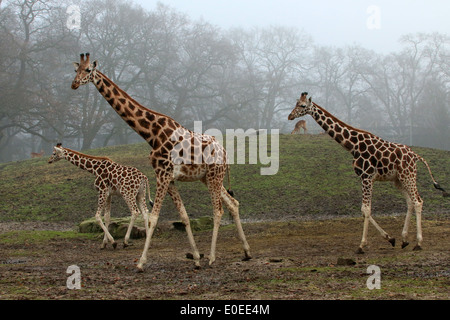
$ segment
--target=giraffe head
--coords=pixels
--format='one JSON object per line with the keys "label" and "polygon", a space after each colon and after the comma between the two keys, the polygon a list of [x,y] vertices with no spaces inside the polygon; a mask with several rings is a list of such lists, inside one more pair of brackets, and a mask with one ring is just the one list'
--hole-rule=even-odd
{"label": "giraffe head", "polygon": [[54,150],[52,156],[48,159],[48,163],[50,164],[60,160],[64,158],[64,150],[61,143],[58,143],[54,148]]}
{"label": "giraffe head", "polygon": [[297,100],[297,103],[295,107],[288,117],[288,120],[293,120],[297,118],[301,117],[307,114],[313,104],[312,105],[312,101],[311,96],[308,100],[307,97],[308,93],[304,91],[301,95],[300,99]]}
{"label": "giraffe head", "polygon": [[75,90],[81,85],[83,85],[93,81],[94,76],[97,65],[97,61],[90,63],[90,54],[86,52],[86,60],[85,58],[85,54],[80,54],[80,63],[76,62],[73,63],[75,69],[76,75],[74,80],[73,80],[71,88]]}

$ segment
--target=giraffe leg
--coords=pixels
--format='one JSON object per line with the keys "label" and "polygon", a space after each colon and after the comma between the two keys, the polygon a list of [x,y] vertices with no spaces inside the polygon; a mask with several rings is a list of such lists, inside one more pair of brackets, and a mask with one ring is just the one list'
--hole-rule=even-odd
{"label": "giraffe leg", "polygon": [[367,244],[367,238],[369,222],[370,214],[371,209],[370,204],[363,203],[361,210],[364,218],[363,231],[361,243],[357,251],[355,252],[358,254],[362,254],[364,253],[363,246],[364,248]]}
{"label": "giraffe leg", "polygon": [[243,260],[246,261],[251,259],[252,257],[250,253],[250,248],[247,242],[242,226],[239,215],[239,202],[235,199],[226,191],[225,187],[222,186],[221,191],[221,198],[223,202],[226,206],[230,212],[235,222],[239,237],[243,244],[244,252],[245,256]]}
{"label": "giraffe leg", "polygon": [[414,204],[415,214],[416,212],[417,234],[417,244],[413,249],[414,251],[421,250],[422,250],[422,243],[423,239],[422,234],[422,211],[423,203],[419,197],[420,201],[416,201]]}
{"label": "giraffe leg", "polygon": [[104,239],[102,244],[101,249],[105,249],[108,239],[112,244],[114,249],[116,248],[117,244],[112,236],[109,232],[108,227],[103,223],[102,216],[102,212],[106,212],[105,216],[105,220],[108,226],[109,226],[110,209],[110,205],[111,197],[106,195],[105,193],[100,193],[99,195],[97,212],[95,216],[97,222],[100,226],[104,232]]}
{"label": "giraffe leg", "polygon": [[417,239],[417,243],[413,250],[413,251],[422,250],[422,243],[423,239],[422,232],[422,215],[423,201],[419,195],[415,181],[416,177],[414,176],[410,178],[409,188],[406,188],[407,193],[409,196],[413,205],[416,216]]}
{"label": "giraffe leg", "polygon": [[[110,195],[106,197],[106,199],[105,204],[103,209],[104,211],[103,215],[104,219],[105,226],[108,231],[109,231],[110,218],[111,206],[111,195]],[[105,248],[108,242],[108,240],[107,233],[104,233],[103,243],[102,244],[102,248]]]}
{"label": "giraffe leg", "polygon": [[139,214],[139,210],[136,201],[138,196],[134,195],[129,195],[131,196],[123,196],[123,197],[129,208],[131,212],[131,217],[123,243],[123,247],[125,248],[129,246],[129,240],[131,233],[133,227],[136,219]]}
{"label": "giraffe leg", "polygon": [[140,211],[143,216],[146,233],[148,233],[148,227],[149,211],[146,202],[146,192],[145,188],[147,187],[145,187],[139,191],[137,198],[137,202]]}
{"label": "giraffe leg", "polygon": [[185,227],[189,242],[193,251],[193,255],[195,266],[196,268],[200,268],[200,255],[195,242],[190,224],[189,218],[181,198],[177,189],[173,182],[168,185],[169,187],[168,192],[177,208],[180,215],[181,220]]}
{"label": "giraffe leg", "polygon": [[138,271],[143,272],[143,267],[147,260],[147,254],[150,244],[152,235],[158,221],[159,215],[162,205],[164,198],[167,193],[170,181],[168,176],[157,176],[157,185],[155,199],[153,207],[148,219],[148,231],[146,237],[144,248],[139,262],[137,266]]}
{"label": "giraffe leg", "polygon": [[362,180],[363,201],[361,210],[364,217],[364,221],[363,232],[361,243],[356,253],[360,254],[364,253],[363,247],[367,245],[367,239],[369,222],[372,223],[382,236],[384,238],[390,242],[392,246],[395,246],[395,239],[390,237],[378,224],[371,215],[371,202],[373,186],[373,181],[369,179]]}
{"label": "giraffe leg", "polygon": [[409,243],[407,240],[411,218],[412,213],[414,209],[414,206],[410,196],[399,180],[395,180],[394,185],[401,191],[405,198],[407,203],[407,211],[403,229],[402,232],[402,249],[409,245]]}
{"label": "giraffe leg", "polygon": [[209,265],[213,264],[216,258],[215,256],[217,239],[221,220],[223,213],[223,208],[221,202],[221,185],[217,186],[217,182],[207,183],[209,189],[213,206],[214,220],[214,224],[211,244],[211,248],[209,260]]}
{"label": "giraffe leg", "polygon": [[129,225],[128,226],[126,234],[124,238],[123,245],[124,248],[128,247],[130,245],[129,240],[134,223],[136,219],[139,214],[139,212],[136,207],[136,209],[132,211],[132,213]]}
{"label": "giraffe leg", "polygon": [[396,186],[401,190],[405,197],[407,201],[408,209],[402,234],[402,248],[404,248],[409,244],[406,239],[407,239],[408,232],[412,214],[413,210],[416,214],[417,234],[417,244],[412,250],[421,250],[422,240],[423,242],[422,233],[422,212],[423,202],[419,195],[415,182],[416,178],[416,174],[414,174],[410,176],[409,175],[408,180],[404,180],[396,182]]}

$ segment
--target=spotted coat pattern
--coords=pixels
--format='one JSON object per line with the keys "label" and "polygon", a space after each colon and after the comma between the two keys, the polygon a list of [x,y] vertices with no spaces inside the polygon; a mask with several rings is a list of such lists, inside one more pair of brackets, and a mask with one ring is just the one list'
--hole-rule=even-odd
{"label": "spotted coat pattern", "polygon": [[163,200],[167,192],[171,196],[179,212],[181,219],[185,225],[189,241],[192,248],[196,267],[200,266],[200,255],[196,246],[191,229],[188,216],[174,181],[201,181],[206,185],[210,194],[213,206],[214,218],[214,226],[209,261],[211,265],[215,260],[215,250],[218,231],[223,213],[222,203],[226,205],[234,219],[239,235],[244,247],[245,259],[251,259],[249,247],[242,228],[239,216],[239,202],[231,196],[223,186],[223,180],[228,168],[226,153],[225,149],[216,141],[214,137],[192,132],[182,126],[173,119],[165,115],[144,107],[131,97],[111,80],[97,69],[97,61],[90,63],[89,54],[81,54],[80,63],[74,63],[76,76],[72,83],[72,89],[76,89],[81,85],[92,82],[100,93],[123,120],[143,138],[152,148],[149,158],[156,175],[157,185],[154,205],[149,218],[149,229],[143,253],[137,267],[141,272],[147,260],[147,252],[154,229],[157,223]]}
{"label": "spotted coat pattern", "polygon": [[[104,236],[102,248],[106,247],[108,241],[110,241],[115,249],[117,244],[108,230],[108,227],[110,222],[111,198],[114,194],[121,195],[127,204],[131,212],[132,217],[124,239],[124,247],[128,246],[128,242],[135,220],[140,212],[143,216],[145,221],[148,221],[148,209],[146,203],[146,190],[148,190],[148,194],[150,205],[154,205],[151,199],[148,179],[144,174],[134,167],[124,166],[117,163],[108,158],[91,156],[63,147],[59,143],[54,149],[52,156],[49,158],[48,163],[53,163],[62,159],[65,159],[81,169],[85,170],[95,175],[95,180],[94,185],[98,192],[98,208],[96,214],[96,220],[102,228],[104,232]],[[105,222],[101,221],[103,215]]]}
{"label": "spotted coat pattern", "polygon": [[408,208],[407,214],[402,234],[402,248],[408,246],[407,237],[411,215],[414,210],[417,218],[417,244],[414,250],[420,250],[422,242],[421,215],[423,202],[416,187],[417,168],[416,164],[419,160],[426,165],[436,188],[444,191],[435,180],[427,163],[424,159],[412,151],[408,146],[383,140],[369,132],[354,128],[346,124],[312,101],[311,97],[308,100],[306,91],[301,96],[288,119],[293,120],[308,114],[334,139],[353,155],[353,167],[356,174],[362,179],[362,209],[364,220],[363,237],[357,252],[363,254],[363,247],[367,245],[367,232],[369,221],[373,224],[386,240],[395,246],[395,239],[390,237],[375,221],[371,215],[371,204],[373,185],[374,181],[392,181],[397,188],[402,192],[406,199]]}

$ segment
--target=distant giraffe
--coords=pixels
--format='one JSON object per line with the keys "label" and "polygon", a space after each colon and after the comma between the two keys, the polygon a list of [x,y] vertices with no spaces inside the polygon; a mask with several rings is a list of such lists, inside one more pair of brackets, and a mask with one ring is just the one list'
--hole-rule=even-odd
{"label": "distant giraffe", "polygon": [[45,153],[44,154],[44,150],[41,150],[40,153],[32,152],[31,153],[31,158],[38,158],[43,157]]}
{"label": "distant giraffe", "polygon": [[306,121],[304,120],[299,120],[296,124],[293,131],[290,133],[292,134],[296,133],[300,133],[300,129],[303,129],[305,135],[307,132]]}
{"label": "distant giraffe", "polygon": [[149,218],[149,228],[143,252],[137,267],[141,272],[147,260],[147,253],[153,232],[157,223],[164,197],[168,193],[172,198],[178,210],[185,227],[189,242],[193,251],[195,266],[200,267],[200,256],[194,240],[188,216],[174,181],[190,182],[199,180],[207,186],[213,204],[214,224],[209,261],[210,266],[215,260],[215,252],[218,232],[223,211],[222,203],[226,205],[232,215],[237,228],[238,234],[243,244],[245,256],[244,260],[251,259],[250,248],[246,240],[239,217],[239,202],[223,187],[223,179],[228,168],[226,150],[211,136],[193,132],[183,127],[173,119],[163,114],[146,108],[132,98],[116,84],[97,69],[97,61],[90,63],[89,53],[80,55],[80,63],[74,62],[76,76],[72,83],[72,89],[76,90],[79,86],[92,82],[100,93],[125,122],[153,147],[149,158],[156,175],[157,185],[155,200],[153,208]]}
{"label": "distant giraffe", "polygon": [[[118,164],[106,157],[102,157],[90,156],[67,148],[63,148],[61,144],[57,144],[54,148],[53,155],[49,158],[48,163],[53,163],[64,158],[81,169],[85,170],[95,175],[96,179],[94,184],[99,193],[98,200],[98,208],[95,216],[98,223],[104,232],[104,237],[101,249],[105,248],[109,240],[115,249],[117,244],[111,234],[109,233],[108,228],[110,222],[111,198],[113,194],[117,194],[121,195],[127,204],[132,214],[130,222],[124,239],[123,246],[126,247],[130,244],[128,242],[135,220],[141,211],[142,216],[143,215],[147,230],[148,210],[146,204],[146,191],[147,189],[150,205],[154,206],[151,199],[148,178],[136,168]],[[105,222],[104,224],[102,218],[103,213]]]}
{"label": "distant giraffe", "polygon": [[301,96],[288,118],[290,120],[309,114],[326,132],[347,150],[351,152],[354,158],[353,167],[357,175],[361,178],[363,198],[362,203],[362,211],[364,218],[364,224],[362,240],[356,253],[363,253],[363,247],[367,245],[367,236],[369,220],[385,238],[395,247],[395,239],[390,237],[375,221],[371,215],[371,202],[373,185],[374,181],[393,181],[395,186],[402,192],[406,199],[408,208],[402,235],[402,249],[408,245],[407,236],[412,212],[415,211],[417,219],[417,244],[413,250],[422,250],[422,239],[421,217],[423,202],[418,192],[416,184],[416,177],[417,173],[416,162],[421,161],[426,165],[435,187],[444,192],[444,196],[449,195],[439,185],[434,178],[426,161],[407,146],[386,141],[366,131],[354,128],[346,124],[313,102],[311,98],[307,99],[308,93],[304,92]]}

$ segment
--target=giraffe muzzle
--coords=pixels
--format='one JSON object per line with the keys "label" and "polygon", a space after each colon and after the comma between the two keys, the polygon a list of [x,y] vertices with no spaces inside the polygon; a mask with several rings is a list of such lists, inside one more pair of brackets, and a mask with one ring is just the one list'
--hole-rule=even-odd
{"label": "giraffe muzzle", "polygon": [[80,83],[76,81],[73,81],[71,87],[74,91],[75,90],[79,88],[78,87],[80,86]]}

